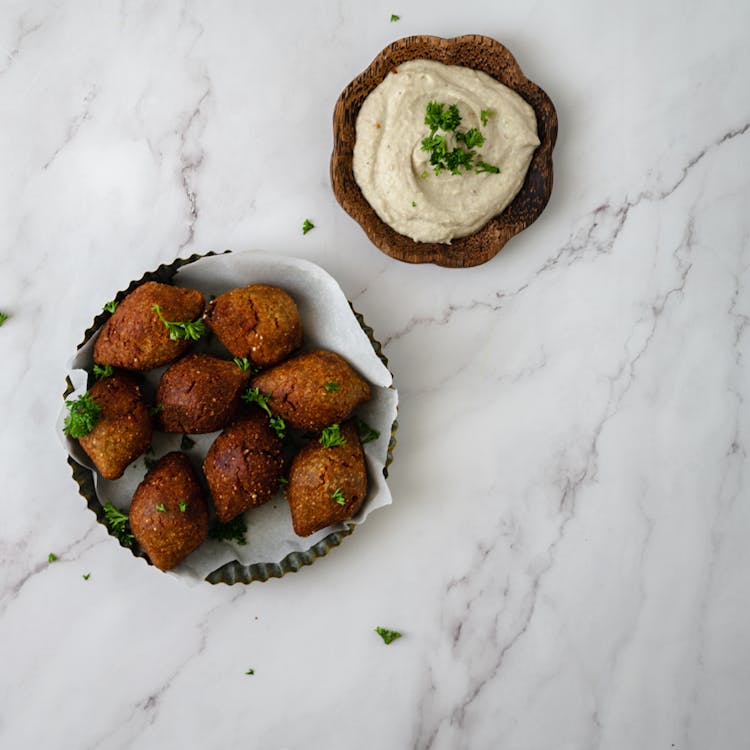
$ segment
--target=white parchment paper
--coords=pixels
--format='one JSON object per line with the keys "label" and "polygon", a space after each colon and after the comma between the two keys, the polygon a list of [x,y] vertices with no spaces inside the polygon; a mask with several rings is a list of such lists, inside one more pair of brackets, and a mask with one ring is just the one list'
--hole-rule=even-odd
{"label": "white parchment paper", "polygon": [[[357,321],[344,294],[334,279],[318,266],[306,260],[276,256],[258,250],[202,258],[179,269],[172,282],[177,286],[199,289],[207,299],[234,288],[254,283],[265,283],[281,287],[291,294],[298,306],[303,327],[304,349],[323,348],[340,353],[371,385],[372,399],[357,410],[357,414],[381,434],[379,438],[364,445],[369,483],[368,497],[352,523],[363,523],[371,511],[393,502],[384,474],[391,429],[397,415],[398,395],[392,384],[392,375],[376,354],[368,337]],[[210,540],[171,572],[186,580],[200,581],[223,564],[236,560],[246,565],[256,563],[278,563],[291,552],[307,550],[327,535],[344,526],[332,526],[304,539],[295,535],[288,506],[282,492],[268,503],[245,514],[248,529],[246,546]],[[100,477],[76,440],[67,437],[62,430],[67,410],[62,408],[56,428],[68,452],[77,462],[93,470],[97,494],[102,504],[109,502],[126,511],[134,492],[147,471],[142,456],[129,466],[122,478],[111,482]],[[87,372],[91,372],[94,337],[75,354],[68,364],[68,374],[76,390],[67,398],[74,399],[86,390]],[[186,452],[199,471],[208,448],[217,437],[216,433],[190,436],[196,444]],[[181,436],[155,431],[152,456],[158,458],[172,450],[180,450]],[[146,396],[154,393],[164,367],[146,374]],[[217,342],[207,349],[220,356],[230,356]]]}

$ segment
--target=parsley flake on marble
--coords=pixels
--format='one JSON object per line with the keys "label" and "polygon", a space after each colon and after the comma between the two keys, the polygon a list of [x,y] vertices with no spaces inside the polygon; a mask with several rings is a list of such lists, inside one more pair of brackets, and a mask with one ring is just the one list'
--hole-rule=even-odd
{"label": "parsley flake on marble", "polygon": [[50,552],[48,556],[48,563],[51,563],[57,561],[58,557],[54,553]]}
{"label": "parsley flake on marble", "polygon": [[0,312],[0,327],[9,319],[9,315],[3,312]]}
{"label": "parsley flake on marble", "polygon": [[402,637],[402,633],[394,630],[388,629],[379,626],[375,628],[375,632],[379,634],[386,645],[389,645],[395,640]]}
{"label": "parsley flake on marble", "polygon": [[396,22],[400,20],[400,15],[395,14],[391,14],[390,18],[390,22]]}
{"label": "parsley flake on marble", "polygon": [[302,227],[302,231],[303,235],[305,235],[314,228],[315,228],[315,226],[310,220],[306,218],[303,223]]}

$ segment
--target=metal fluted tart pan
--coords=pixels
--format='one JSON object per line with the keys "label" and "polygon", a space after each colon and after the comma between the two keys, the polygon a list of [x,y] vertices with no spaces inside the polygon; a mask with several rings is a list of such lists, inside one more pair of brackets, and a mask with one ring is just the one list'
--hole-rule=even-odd
{"label": "metal fluted tart pan", "polygon": [[[291,552],[279,560],[271,560],[246,564],[237,559],[218,566],[204,577],[208,583],[247,583],[280,577],[287,573],[296,571],[325,555],[353,532],[356,524],[347,522],[342,528],[333,529],[321,539],[311,543],[308,548]],[[67,460],[80,493],[85,499],[88,507],[106,528],[103,505],[97,493],[94,470],[84,466],[69,455]],[[185,259],[178,259],[169,264],[163,264],[154,271],[149,272],[118,293],[115,299],[119,301],[136,288],[147,281],[156,281],[162,283],[172,283],[179,269],[202,259],[217,255],[214,251],[204,254],[195,254]],[[387,369],[388,362],[372,330],[349,303],[352,312],[359,326],[366,335],[377,357]],[[84,335],[83,341],[77,346],[78,351],[91,341],[110,314],[102,312],[95,319]],[[391,424],[386,456],[382,475],[387,476],[388,465],[392,462],[396,441],[397,420]],[[135,542],[132,548],[128,548],[133,555],[149,562],[145,554]],[[64,398],[73,392],[73,384],[68,376]],[[238,285],[244,282],[238,279]]]}
{"label": "metal fluted tart pan", "polygon": [[[334,144],[330,167],[330,177],[334,196],[347,213],[360,224],[370,240],[384,253],[399,260],[412,263],[432,263],[447,267],[470,267],[486,262],[496,255],[509,240],[536,220],[549,200],[553,180],[552,151],[556,141],[558,125],[555,107],[545,92],[526,77],[510,51],[494,39],[479,35],[467,35],[448,39],[432,36],[413,36],[398,40],[381,51],[366,70],[354,79],[342,92],[335,106],[333,120]],[[417,242],[397,232],[381,220],[362,194],[353,174],[353,154],[356,137],[356,120],[363,102],[395,67],[412,59],[427,59],[449,65],[457,65],[483,71],[521,96],[534,109],[541,144],[535,151],[522,188],[508,207],[478,231],[465,237],[453,239],[450,244]]]}

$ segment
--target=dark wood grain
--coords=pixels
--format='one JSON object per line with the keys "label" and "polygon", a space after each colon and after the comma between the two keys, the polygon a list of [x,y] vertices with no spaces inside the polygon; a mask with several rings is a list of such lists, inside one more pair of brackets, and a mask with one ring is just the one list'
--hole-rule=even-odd
{"label": "dark wood grain", "polygon": [[[396,259],[412,263],[430,262],[447,267],[468,267],[483,263],[494,257],[509,240],[536,220],[549,200],[553,180],[552,151],[556,140],[558,124],[555,108],[544,91],[525,77],[512,54],[496,40],[481,35],[468,35],[448,39],[430,36],[413,36],[398,40],[381,51],[368,68],[346,87],[336,103],[333,118],[334,142],[330,171],[333,192],[340,205],[360,224],[371,241],[383,252]],[[356,120],[363,102],[372,90],[381,83],[391,69],[408,60],[424,59],[481,70],[515,91],[532,106],[536,115],[540,145],[535,151],[521,191],[505,210],[472,235],[455,239],[449,244],[417,242],[395,231],[381,220],[364,197],[353,175],[353,155]]]}

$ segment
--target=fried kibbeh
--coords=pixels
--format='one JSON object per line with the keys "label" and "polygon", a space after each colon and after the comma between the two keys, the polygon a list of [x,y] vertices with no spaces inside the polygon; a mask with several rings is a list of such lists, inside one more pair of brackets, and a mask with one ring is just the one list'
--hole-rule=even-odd
{"label": "fried kibbeh", "polygon": [[121,477],[128,465],[148,449],[152,441],[153,425],[149,410],[142,397],[139,385],[129,374],[117,373],[96,382],[88,391],[88,395],[100,408],[99,417],[91,432],[79,438],[80,445],[91,459],[102,477],[111,481]]}
{"label": "fried kibbeh", "polygon": [[234,419],[241,404],[241,394],[249,379],[251,373],[240,368],[236,363],[209,355],[196,353],[186,355],[169,366],[162,375],[157,391],[156,402],[159,410],[158,417],[159,427],[166,432],[180,432],[194,434],[213,432],[224,428]]}
{"label": "fried kibbeh", "polygon": [[330,525],[348,520],[357,513],[365,499],[368,485],[364,455],[355,425],[351,421],[341,426],[341,434],[345,439],[346,443],[332,447],[324,447],[319,441],[313,441],[304,446],[292,461],[286,493],[292,517],[294,531],[299,536],[307,536]]}
{"label": "fried kibbeh", "polygon": [[258,506],[270,500],[278,491],[284,464],[282,441],[269,426],[267,416],[258,410],[253,410],[250,414],[233,423],[218,436],[209,449],[203,465],[218,519],[224,524],[250,508]]}
{"label": "fried kibbeh", "polygon": [[274,415],[282,417],[288,425],[298,429],[318,431],[333,423],[339,423],[348,418],[356,407],[370,399],[370,385],[349,364],[345,359],[335,352],[324,350],[315,350],[295,356],[276,366],[260,373],[251,380],[251,386],[270,396],[269,407]]}
{"label": "fried kibbeh", "polygon": [[247,358],[258,367],[267,367],[278,363],[302,344],[302,327],[297,305],[289,294],[280,288],[263,284],[253,284],[222,293],[208,304],[204,319],[218,339],[234,357]]}
{"label": "fried kibbeh", "polygon": [[207,537],[209,521],[208,507],[190,460],[181,452],[171,452],[162,457],[146,475],[136,490],[130,506],[129,519],[132,532],[154,566],[162,570],[168,570],[174,567],[205,541]]}
{"label": "fried kibbeh", "polygon": [[[104,323],[94,345],[93,359],[98,364],[138,371],[146,371],[173,361],[186,352],[191,343],[188,338],[171,338],[169,329],[164,322],[193,321],[201,317],[204,307],[204,297],[200,291],[154,282],[147,282],[138,287],[121,301],[109,319]],[[162,319],[154,309],[155,304],[160,308]]]}

